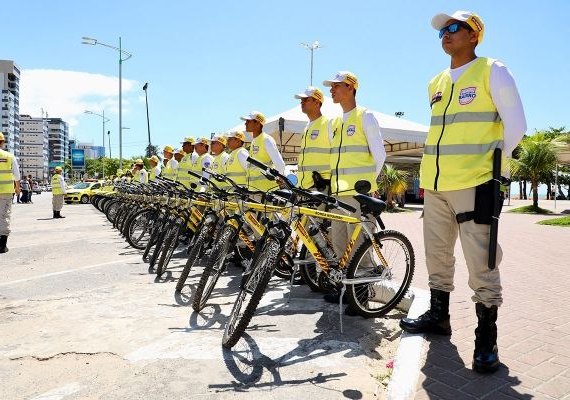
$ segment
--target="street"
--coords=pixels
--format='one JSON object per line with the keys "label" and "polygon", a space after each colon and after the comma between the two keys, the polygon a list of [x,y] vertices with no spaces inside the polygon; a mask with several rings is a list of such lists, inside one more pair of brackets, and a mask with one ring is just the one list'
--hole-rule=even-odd
{"label": "street", "polygon": [[224,324],[234,300],[241,270],[232,267],[215,289],[209,306],[198,315],[189,307],[190,295],[198,281],[202,268],[191,271],[189,285],[181,296],[174,297],[175,282],[186,260],[183,247],[177,250],[166,274],[158,281],[142,261],[140,252],[129,247],[103,215],[90,205],[65,205],[62,212],[66,219],[51,219],[51,193],[32,196],[35,204],[14,204],[12,215],[12,233],[8,241],[9,252],[0,256],[0,374],[2,399],[187,399],[266,398],[277,399],[306,398],[384,398],[384,387],[389,370],[385,367],[397,350],[400,332],[397,323],[403,313],[395,312],[386,319],[367,320],[344,316],[344,333],[340,333],[338,307],[324,302],[304,285],[294,287],[291,302],[287,302],[288,284],[274,277],[244,338],[230,352],[221,347]]}

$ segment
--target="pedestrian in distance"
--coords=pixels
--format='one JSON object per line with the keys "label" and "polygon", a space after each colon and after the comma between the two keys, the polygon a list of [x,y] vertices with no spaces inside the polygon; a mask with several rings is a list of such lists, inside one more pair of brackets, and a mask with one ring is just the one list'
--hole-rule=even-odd
{"label": "pedestrian in distance", "polygon": [[22,203],[27,204],[28,202],[30,189],[30,185],[27,179],[27,177],[23,177],[20,181],[21,192],[20,201]]}
{"label": "pedestrian in distance", "polygon": [[8,252],[7,241],[11,231],[10,227],[12,202],[14,193],[19,197],[20,191],[20,175],[19,168],[16,157],[4,149],[5,141],[5,135],[0,131],[0,254]]}
{"label": "pedestrian in distance", "polygon": [[52,198],[53,218],[58,219],[65,218],[61,213],[64,201],[64,196],[66,193],[66,186],[65,181],[62,175],[62,171],[63,171],[61,166],[56,166],[51,180],[52,190]]}
{"label": "pedestrian in distance", "polygon": [[451,334],[449,307],[450,292],[454,290],[454,245],[459,236],[466,261],[477,319],[472,367],[476,372],[487,373],[496,371],[499,366],[497,342],[497,322],[498,309],[503,300],[498,266],[503,256],[498,245],[496,264],[489,268],[490,225],[493,219],[493,204],[503,205],[499,193],[493,193],[493,160],[495,149],[501,149],[504,155],[510,155],[526,130],[525,116],[516,85],[510,72],[503,63],[490,58],[478,57],[474,52],[483,39],[485,30],[483,20],[475,13],[468,11],[457,11],[451,15],[438,13],[431,21],[432,27],[438,31],[443,51],[451,57],[450,66],[434,77],[428,84],[429,100],[432,116],[420,169],[420,185],[424,190],[423,232],[430,291],[430,309],[416,319],[405,318],[399,323],[402,329],[411,333]]}

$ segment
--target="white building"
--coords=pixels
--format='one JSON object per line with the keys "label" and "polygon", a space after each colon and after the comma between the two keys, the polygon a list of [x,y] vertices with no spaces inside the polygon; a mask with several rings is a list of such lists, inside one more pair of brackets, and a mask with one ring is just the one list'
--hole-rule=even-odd
{"label": "white building", "polygon": [[48,139],[49,141],[49,165],[50,173],[57,166],[64,166],[65,161],[69,159],[69,137],[68,124],[60,118],[46,118],[48,122],[49,135]]}
{"label": "white building", "polygon": [[6,137],[7,150],[19,158],[20,148],[19,96],[20,69],[13,61],[7,60],[0,60],[0,87],[2,91],[1,102],[1,124],[0,129]]}
{"label": "white building", "polygon": [[44,118],[33,118],[28,115],[20,115],[20,167],[23,175],[32,175],[34,180],[43,181],[47,181],[49,177],[48,163],[49,159],[48,121]]}

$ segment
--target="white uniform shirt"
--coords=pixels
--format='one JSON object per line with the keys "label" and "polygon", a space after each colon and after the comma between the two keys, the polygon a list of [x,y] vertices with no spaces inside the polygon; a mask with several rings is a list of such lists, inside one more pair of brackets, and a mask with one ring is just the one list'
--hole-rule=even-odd
{"label": "white uniform shirt", "polygon": [[284,174],[285,168],[285,163],[279,150],[275,142],[272,137],[268,135],[264,140],[264,145],[267,152],[274,166],[273,166],[279,173]]}

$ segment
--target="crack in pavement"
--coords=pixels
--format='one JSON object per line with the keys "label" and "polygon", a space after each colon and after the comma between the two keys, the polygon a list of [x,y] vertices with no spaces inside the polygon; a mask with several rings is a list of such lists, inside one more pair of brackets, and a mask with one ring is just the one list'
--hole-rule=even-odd
{"label": "crack in pavement", "polygon": [[28,302],[41,302],[54,301],[72,299],[79,299],[82,297],[76,296],[70,296],[68,297],[55,298],[47,299],[27,299]]}
{"label": "crack in pavement", "polygon": [[44,357],[32,355],[29,355],[17,357],[12,357],[8,359],[11,361],[15,361],[29,359],[33,359],[37,361],[48,361],[57,358],[64,357],[70,355],[92,356],[103,355],[108,355],[123,359],[123,357],[115,353],[111,352],[78,352],[73,351],[69,352],[61,352],[50,356]]}

